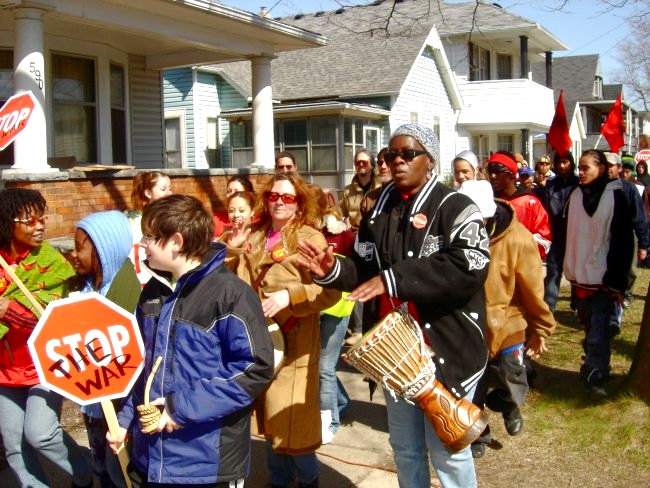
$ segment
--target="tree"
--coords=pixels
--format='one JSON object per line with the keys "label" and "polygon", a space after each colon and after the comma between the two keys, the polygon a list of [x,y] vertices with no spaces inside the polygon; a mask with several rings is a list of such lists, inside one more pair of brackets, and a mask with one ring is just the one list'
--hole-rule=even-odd
{"label": "tree", "polygon": [[621,71],[618,75],[619,81],[628,86],[633,96],[631,103],[638,103],[642,105],[644,111],[650,111],[650,45],[647,40],[650,33],[650,26],[647,22],[650,18],[650,0],[637,0],[638,12],[628,20],[632,26],[633,35],[619,47]]}

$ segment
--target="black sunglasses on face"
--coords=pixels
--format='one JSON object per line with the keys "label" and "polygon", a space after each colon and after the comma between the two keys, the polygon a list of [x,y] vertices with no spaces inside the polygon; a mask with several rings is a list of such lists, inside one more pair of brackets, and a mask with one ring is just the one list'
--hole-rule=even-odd
{"label": "black sunglasses on face", "polygon": [[384,154],[384,160],[388,163],[393,163],[398,156],[405,162],[410,162],[417,157],[428,153],[424,150],[408,149],[403,149],[399,151],[389,151]]}

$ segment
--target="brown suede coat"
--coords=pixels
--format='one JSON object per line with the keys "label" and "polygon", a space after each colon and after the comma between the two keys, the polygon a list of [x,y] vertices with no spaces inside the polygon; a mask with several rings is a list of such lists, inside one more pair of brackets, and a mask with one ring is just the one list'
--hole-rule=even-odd
{"label": "brown suede coat", "polygon": [[[320,311],[336,303],[341,297],[340,290],[324,289],[313,283],[310,273],[297,265],[298,252],[293,249],[281,263],[275,263],[268,252],[264,251],[266,236],[262,231],[256,231],[251,234],[240,250],[229,251],[228,266],[236,272],[239,277],[250,284],[254,283],[264,268],[270,265],[258,288],[261,299],[265,293],[288,289],[290,297],[290,305],[273,318],[281,326],[294,315],[298,320],[285,337],[285,360],[284,365],[267,389],[256,401],[253,423],[253,434],[261,434],[272,441],[274,451],[284,454],[302,454],[315,451],[321,444],[319,385],[320,323]],[[321,232],[305,225],[298,232],[298,240],[308,239],[325,249],[327,244]]]}
{"label": "brown suede coat", "polygon": [[506,229],[496,236],[490,236],[490,262],[488,276],[485,285],[487,320],[487,342],[490,360],[494,358],[500,351],[518,343],[524,342],[527,334],[535,334],[545,338],[551,335],[557,325],[553,316],[544,300],[544,274],[542,262],[537,251],[537,244],[531,233],[518,221],[512,205],[502,200],[496,199],[497,205],[507,209],[513,218]]}

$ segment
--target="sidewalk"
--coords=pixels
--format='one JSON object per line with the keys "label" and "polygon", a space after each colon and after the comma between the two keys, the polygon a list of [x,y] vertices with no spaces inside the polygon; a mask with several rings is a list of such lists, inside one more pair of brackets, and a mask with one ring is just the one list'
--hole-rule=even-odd
{"label": "sidewalk", "polygon": [[[321,463],[320,488],[344,488],[348,487],[371,488],[398,488],[392,454],[388,441],[386,412],[383,395],[380,389],[376,390],[371,403],[369,397],[368,383],[364,382],[361,374],[343,365],[338,375],[344,384],[352,400],[350,407],[342,421],[343,425],[331,443],[320,448],[317,452]],[[264,441],[254,438],[251,473],[245,484],[246,488],[264,488],[268,482]],[[78,408],[66,400],[64,407],[62,422],[66,431],[70,432],[78,443],[88,446],[82,419],[78,413]],[[67,488],[70,484],[70,479],[53,466],[46,466],[52,488]],[[8,468],[0,470],[0,486],[4,488],[19,488]]]}

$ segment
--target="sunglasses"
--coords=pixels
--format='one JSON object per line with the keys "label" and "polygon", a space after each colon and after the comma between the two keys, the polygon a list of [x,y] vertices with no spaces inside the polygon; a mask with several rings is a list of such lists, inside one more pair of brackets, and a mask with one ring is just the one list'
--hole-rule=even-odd
{"label": "sunglasses", "polygon": [[143,235],[140,241],[140,245],[146,247],[160,239],[160,236],[157,236]]}
{"label": "sunglasses", "polygon": [[417,157],[428,153],[424,150],[408,149],[403,149],[399,151],[389,151],[384,154],[384,160],[388,163],[393,163],[398,156],[405,162],[410,162]]}
{"label": "sunglasses", "polygon": [[354,163],[355,166],[367,166],[371,164],[372,163],[368,160],[358,160],[354,161]]}
{"label": "sunglasses", "polygon": [[22,219],[14,218],[14,222],[15,222],[21,223],[29,227],[34,227],[36,226],[38,222],[45,224],[47,220],[47,216],[43,216],[39,217],[32,216],[26,219]]}
{"label": "sunglasses", "polygon": [[290,204],[295,203],[297,198],[296,195],[288,194],[280,194],[276,192],[270,192],[266,194],[266,198],[271,202],[277,202],[280,198],[284,204]]}

